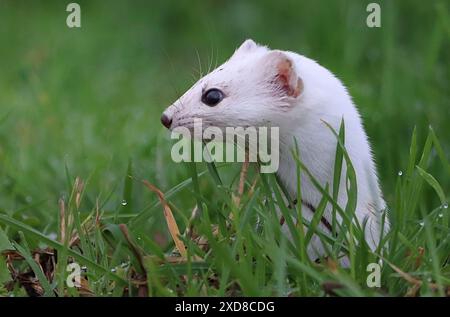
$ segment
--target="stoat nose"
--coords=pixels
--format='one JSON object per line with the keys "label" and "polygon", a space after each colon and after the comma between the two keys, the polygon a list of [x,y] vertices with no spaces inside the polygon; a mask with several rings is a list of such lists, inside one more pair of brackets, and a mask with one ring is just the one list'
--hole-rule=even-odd
{"label": "stoat nose", "polygon": [[170,129],[172,122],[172,118],[167,115],[164,112],[161,117],[161,123],[168,129]]}

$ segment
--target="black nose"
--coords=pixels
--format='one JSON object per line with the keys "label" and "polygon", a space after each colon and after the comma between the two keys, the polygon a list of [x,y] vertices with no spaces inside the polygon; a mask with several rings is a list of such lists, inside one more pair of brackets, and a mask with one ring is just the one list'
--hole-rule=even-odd
{"label": "black nose", "polygon": [[172,119],[168,117],[164,112],[161,117],[161,122],[166,128],[170,129],[170,127],[172,123]]}

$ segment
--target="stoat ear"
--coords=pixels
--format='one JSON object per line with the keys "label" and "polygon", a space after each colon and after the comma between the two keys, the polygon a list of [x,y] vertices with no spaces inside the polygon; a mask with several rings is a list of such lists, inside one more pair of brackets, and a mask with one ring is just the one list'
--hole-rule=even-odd
{"label": "stoat ear", "polygon": [[243,54],[250,52],[258,47],[258,44],[251,39],[246,39],[235,52],[234,55],[238,55]]}
{"label": "stoat ear", "polygon": [[303,81],[298,75],[294,67],[294,64],[290,57],[287,56],[284,52],[275,50],[268,53],[267,59],[267,63],[269,68],[269,73],[271,78],[271,82],[276,83],[287,96],[295,98],[301,95],[303,91]]}

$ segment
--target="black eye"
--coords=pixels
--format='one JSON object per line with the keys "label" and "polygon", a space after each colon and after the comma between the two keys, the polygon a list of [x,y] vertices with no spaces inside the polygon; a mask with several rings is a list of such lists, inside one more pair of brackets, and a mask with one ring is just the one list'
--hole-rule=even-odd
{"label": "black eye", "polygon": [[223,100],[224,96],[223,92],[216,88],[212,88],[203,93],[202,98],[202,102],[207,105],[212,107],[213,106],[217,105],[219,102]]}

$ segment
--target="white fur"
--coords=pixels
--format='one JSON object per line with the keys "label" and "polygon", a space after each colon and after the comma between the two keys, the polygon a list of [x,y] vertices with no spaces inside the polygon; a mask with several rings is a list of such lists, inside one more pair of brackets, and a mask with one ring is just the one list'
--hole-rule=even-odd
{"label": "white fur", "polygon": [[[361,225],[367,217],[366,241],[373,250],[380,240],[380,211],[385,208],[369,143],[356,107],[343,84],[329,71],[311,59],[292,52],[274,51],[256,44],[251,40],[246,40],[228,61],[201,79],[178,100],[164,112],[172,119],[172,129],[177,126],[190,126],[194,117],[203,119],[204,126],[278,126],[280,130],[280,165],[277,175],[284,184],[292,197],[296,197],[296,165],[291,155],[295,136],[297,140],[302,161],[322,186],[329,184],[332,193],[334,162],[337,140],[324,122],[328,123],[338,132],[342,117],[345,122],[345,145],[357,175],[357,201],[356,214]],[[292,62],[293,70],[303,84],[302,93],[297,97],[286,96],[273,82],[277,75],[276,63],[281,58],[286,58]],[[314,186],[306,174],[302,172],[301,179],[302,198],[316,207],[323,196]],[[224,91],[226,98],[215,107],[209,107],[201,103],[201,96],[203,91],[212,87],[219,88]],[[344,162],[338,201],[341,206],[345,207],[347,199]],[[313,257],[321,254],[323,249],[316,236],[311,249],[307,252]],[[328,204],[324,217],[331,223],[331,208]],[[304,213],[307,219],[312,219],[312,212],[308,209],[309,213]],[[322,224],[321,229],[328,231]]]}

